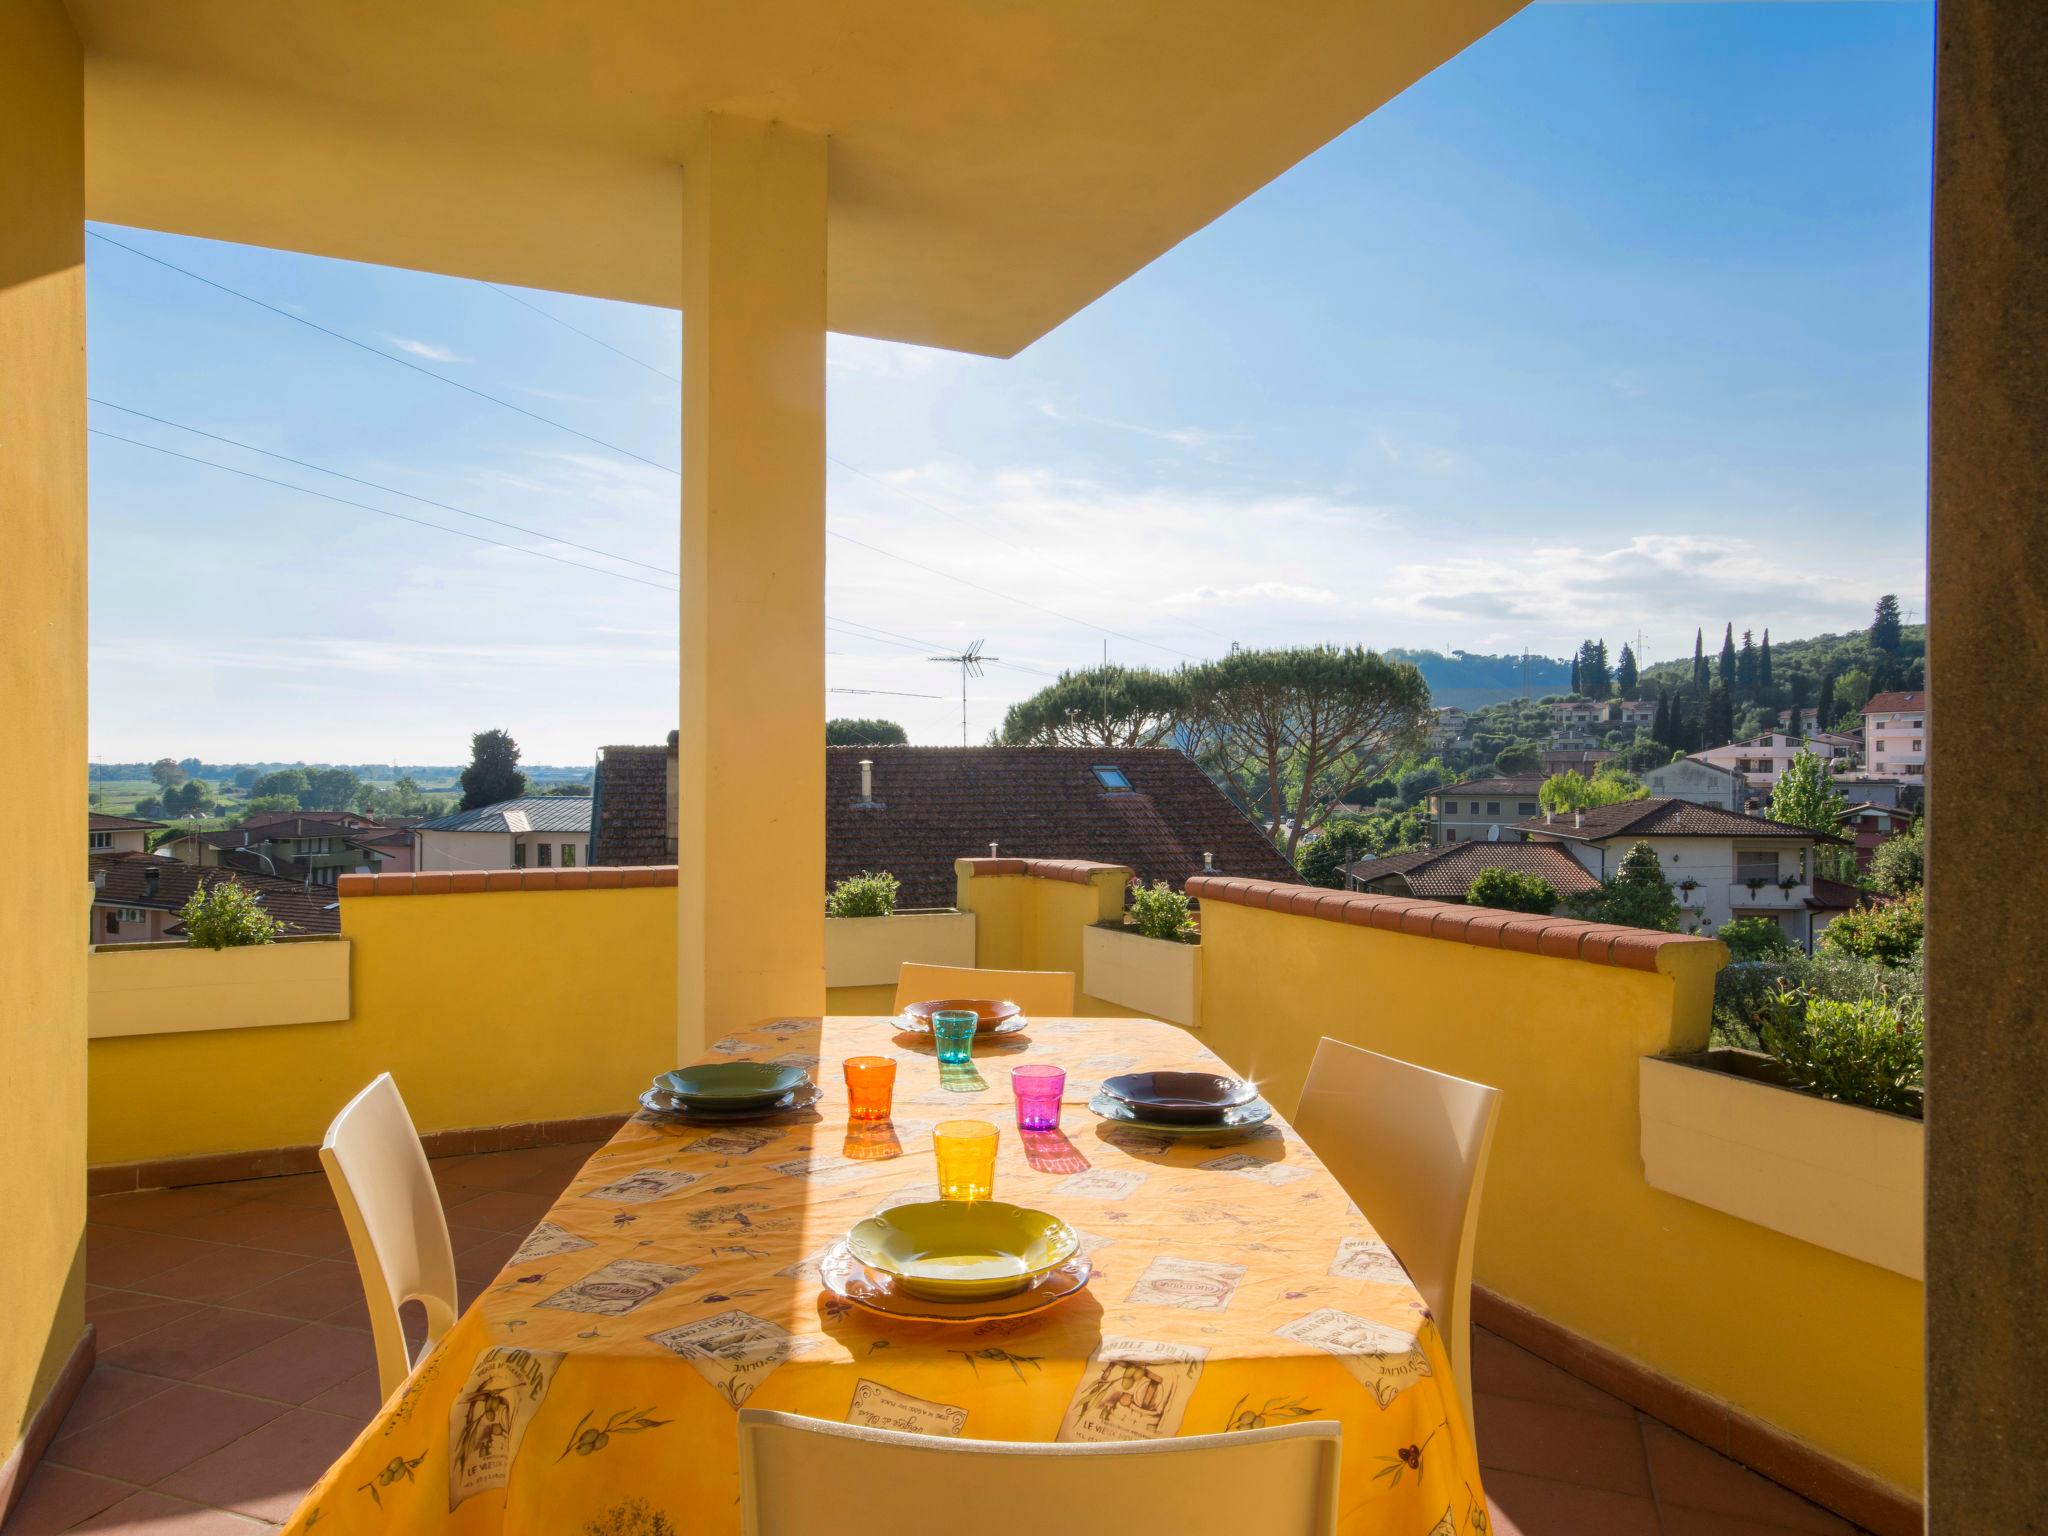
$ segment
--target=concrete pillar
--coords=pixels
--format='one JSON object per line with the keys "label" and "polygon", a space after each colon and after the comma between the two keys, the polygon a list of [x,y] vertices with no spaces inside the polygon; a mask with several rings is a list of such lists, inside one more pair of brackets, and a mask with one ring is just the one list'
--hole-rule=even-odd
{"label": "concrete pillar", "polygon": [[678,1050],[688,1060],[718,1036],[767,1014],[818,1014],[824,1007],[824,399],[826,259],[826,143],[821,137],[772,123],[714,115],[684,168],[684,326],[681,677],[678,751],[679,937]]}
{"label": "concrete pillar", "polygon": [[2048,1109],[2048,863],[2011,808],[2037,800],[2048,727],[2048,7],[2039,0],[1941,0],[1938,15],[1930,465],[1929,1045],[1927,1225],[1928,1530],[1937,1533],[2048,1532]]}
{"label": "concrete pillar", "polygon": [[9,1477],[14,1452],[38,1453],[36,1421],[82,1337],[85,1198],[85,966],[90,893],[86,865],[86,569],[82,55],[60,0],[11,0],[0,6],[0,536],[0,796],[25,809],[0,868],[0,1231],[0,1525],[21,1479]]}

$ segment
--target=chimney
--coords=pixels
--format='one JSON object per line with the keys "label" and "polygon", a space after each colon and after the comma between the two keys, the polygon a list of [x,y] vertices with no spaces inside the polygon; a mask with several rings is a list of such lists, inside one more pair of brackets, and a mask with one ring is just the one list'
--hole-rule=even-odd
{"label": "chimney", "polygon": [[998,850],[999,844],[995,841],[991,841],[988,846],[989,850],[989,857],[994,858],[998,856]]}
{"label": "chimney", "polygon": [[1203,873],[1214,873],[1213,852],[1206,850],[1203,854]]}
{"label": "chimney", "polygon": [[1544,815],[1544,820],[1546,824],[1552,824],[1554,821],[1554,812],[1546,808]]}
{"label": "chimney", "polygon": [[155,898],[159,893],[160,870],[155,867],[147,867],[144,872],[144,897]]}
{"label": "chimney", "polygon": [[1582,828],[1583,824],[1583,810],[1574,810],[1574,828]]}
{"label": "chimney", "polygon": [[873,764],[871,759],[862,759],[859,763],[861,787],[860,798],[863,803],[870,803],[873,799],[872,788]]}

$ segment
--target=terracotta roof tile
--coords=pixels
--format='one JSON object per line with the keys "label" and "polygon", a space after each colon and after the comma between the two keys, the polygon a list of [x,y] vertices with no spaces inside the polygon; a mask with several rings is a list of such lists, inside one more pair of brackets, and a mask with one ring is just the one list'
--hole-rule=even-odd
{"label": "terracotta roof tile", "polygon": [[1546,878],[1561,896],[1594,889],[1598,882],[1574,857],[1555,844],[1475,841],[1448,845],[1360,862],[1351,866],[1350,874],[1357,884],[1400,881],[1414,897],[1462,902],[1473,880],[1486,868],[1506,869]]}
{"label": "terracotta roof tile", "polygon": [[88,861],[95,885],[94,904],[143,907],[174,912],[183,906],[199,885],[210,887],[229,880],[239,882],[258,896],[264,909],[295,933],[338,933],[337,893],[329,888],[307,886],[246,871],[216,866],[201,867],[162,857],[140,853],[93,857]]}
{"label": "terracotta roof tile", "polygon": [[1578,820],[1566,814],[1549,823],[1539,818],[1516,823],[1514,830],[1567,840],[1598,841],[1621,837],[1702,837],[1791,838],[1838,844],[1841,839],[1803,827],[1670,797],[1656,797],[1587,809]]}

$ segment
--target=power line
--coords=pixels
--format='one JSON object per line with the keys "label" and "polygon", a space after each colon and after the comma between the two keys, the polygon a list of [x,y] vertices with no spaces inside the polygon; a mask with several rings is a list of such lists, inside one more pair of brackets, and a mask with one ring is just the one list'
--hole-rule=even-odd
{"label": "power line", "polygon": [[[594,444],[670,474],[680,475],[680,471],[676,468],[646,457],[622,446],[594,436],[555,419],[469,385],[327,326],[321,324],[250,294],[132,245],[116,240],[97,231],[88,229],[87,233],[90,237],[184,276],[218,291],[243,300],[282,318],[354,347],[366,353],[476,397]],[[927,573],[983,593],[1045,614],[1075,625],[1136,644],[1150,647],[1187,660],[1196,661],[1202,659],[1176,648],[1128,634],[1012,595],[968,580],[946,571],[920,563],[881,547],[836,531],[827,530],[835,537]],[[858,470],[842,461],[833,460],[853,472],[865,476],[866,472]],[[327,497],[354,506],[343,498]],[[478,537],[451,529],[446,531],[461,533],[467,537]],[[915,497],[911,498],[923,505],[931,505]],[[562,561],[560,563],[574,565],[578,562]],[[399,514],[385,513],[383,515],[398,517]],[[400,517],[400,521],[419,521]],[[140,446],[151,447],[155,446],[139,442]],[[213,463],[205,460],[193,460],[202,463]],[[444,526],[428,523],[422,526]],[[306,489],[302,487],[288,486],[287,488]],[[384,511],[377,508],[367,508],[373,511]],[[309,490],[308,494],[323,495]],[[250,476],[259,480],[265,477]],[[518,546],[502,546],[513,549]],[[489,543],[494,541],[478,540]]]}
{"label": "power line", "polygon": [[184,453],[160,445],[110,432],[101,428],[88,428],[92,434],[260,482],[418,526],[448,533],[488,545],[673,593],[677,588],[624,573],[591,566],[529,547],[516,545],[427,520],[411,517],[382,508]]}
{"label": "power line", "polygon": [[679,577],[679,572],[568,539],[558,535],[530,528],[392,487],[312,462],[258,447],[252,444],[89,395],[90,402],[239,449],[291,464],[453,513],[540,538],[673,577]]}
{"label": "power line", "polygon": [[88,229],[88,236],[183,275],[216,290],[241,299],[285,319],[481,399],[667,473],[679,474],[680,470],[489,393],[302,316],[131,245]]}
{"label": "power line", "polygon": [[[129,437],[100,428],[88,428],[93,435],[145,449],[149,451],[218,470],[258,482],[372,513],[416,526],[448,533],[493,547],[528,555],[592,573],[624,580],[673,594],[680,589],[662,583],[650,581],[625,573],[588,565],[526,546],[516,545],[424,519],[410,517],[390,510],[279,479],[185,453],[143,440]],[[288,459],[287,461],[324,473],[337,474],[341,478],[350,479],[374,489],[389,491],[393,494],[404,496],[409,494],[374,482],[340,474],[307,461]],[[859,630],[874,630],[872,626],[826,614],[827,625],[856,626],[853,632],[856,638],[876,638],[880,636],[890,636],[894,632],[875,630],[872,635],[858,633]],[[893,642],[908,650],[922,653],[939,642],[917,642],[901,636]],[[208,437],[232,446],[246,448],[253,452],[262,453],[267,451],[214,434],[200,432],[196,435]],[[549,539],[553,542],[568,543],[551,535],[528,530],[508,523],[501,525]],[[608,558],[623,560],[628,559],[589,546],[571,545]],[[148,419],[173,426],[180,425],[165,418],[150,416],[145,413],[133,412]],[[934,695],[904,694],[897,696],[912,697],[941,697]],[[273,457],[286,458],[281,455],[269,455]],[[1038,675],[1052,675],[1041,671]],[[485,521],[498,522],[486,517]],[[116,405],[114,409],[127,409]],[[1019,669],[1030,671],[1037,669]]]}
{"label": "power line", "polygon": [[650,372],[679,385],[683,382],[680,377],[644,360],[636,355],[578,327],[545,309],[496,284],[487,283],[486,286],[511,301]]}

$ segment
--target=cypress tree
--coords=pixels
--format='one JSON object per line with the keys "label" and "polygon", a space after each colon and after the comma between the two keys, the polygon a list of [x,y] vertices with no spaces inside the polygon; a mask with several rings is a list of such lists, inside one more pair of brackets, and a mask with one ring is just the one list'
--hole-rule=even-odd
{"label": "cypress tree", "polygon": [[1571,668],[1570,693],[1575,696],[1581,694],[1581,658],[1584,648],[1582,644],[1580,652],[1573,655]]}
{"label": "cypress tree", "polygon": [[1769,632],[1767,627],[1763,634],[1759,657],[1758,683],[1760,690],[1769,695],[1773,688],[1773,680]]}
{"label": "cypress tree", "polygon": [[1695,648],[1692,672],[1693,688],[1696,693],[1704,695],[1709,684],[1709,667],[1703,651],[1703,629],[1696,628]]}
{"label": "cypress tree", "polygon": [[1757,652],[1752,631],[1745,630],[1737,665],[1737,677],[1738,691],[1745,696],[1753,696],[1758,687],[1758,663]]}
{"label": "cypress tree", "polygon": [[1731,621],[1724,632],[1724,641],[1720,651],[1718,665],[1718,682],[1723,689],[1732,690],[1736,684],[1736,653],[1733,638]]}
{"label": "cypress tree", "polygon": [[1734,738],[1733,700],[1729,689],[1717,683],[1709,693],[1701,728],[1702,740],[1708,746],[1723,746]]}
{"label": "cypress tree", "polygon": [[1895,595],[1886,594],[1878,600],[1869,634],[1872,645],[1883,652],[1897,652],[1901,641],[1899,604]]}
{"label": "cypress tree", "polygon": [[1617,670],[1617,680],[1621,698],[1630,699],[1637,697],[1639,683],[1639,672],[1637,660],[1628,644],[1623,644]]}
{"label": "cypress tree", "polygon": [[1835,721],[1835,702],[1834,698],[1835,680],[1833,670],[1823,673],[1815,715],[1816,728],[1824,730],[1829,729]]}
{"label": "cypress tree", "polygon": [[1668,747],[1672,746],[1671,715],[1670,697],[1666,690],[1659,688],[1656,710],[1651,732],[1652,740],[1657,744]]}

